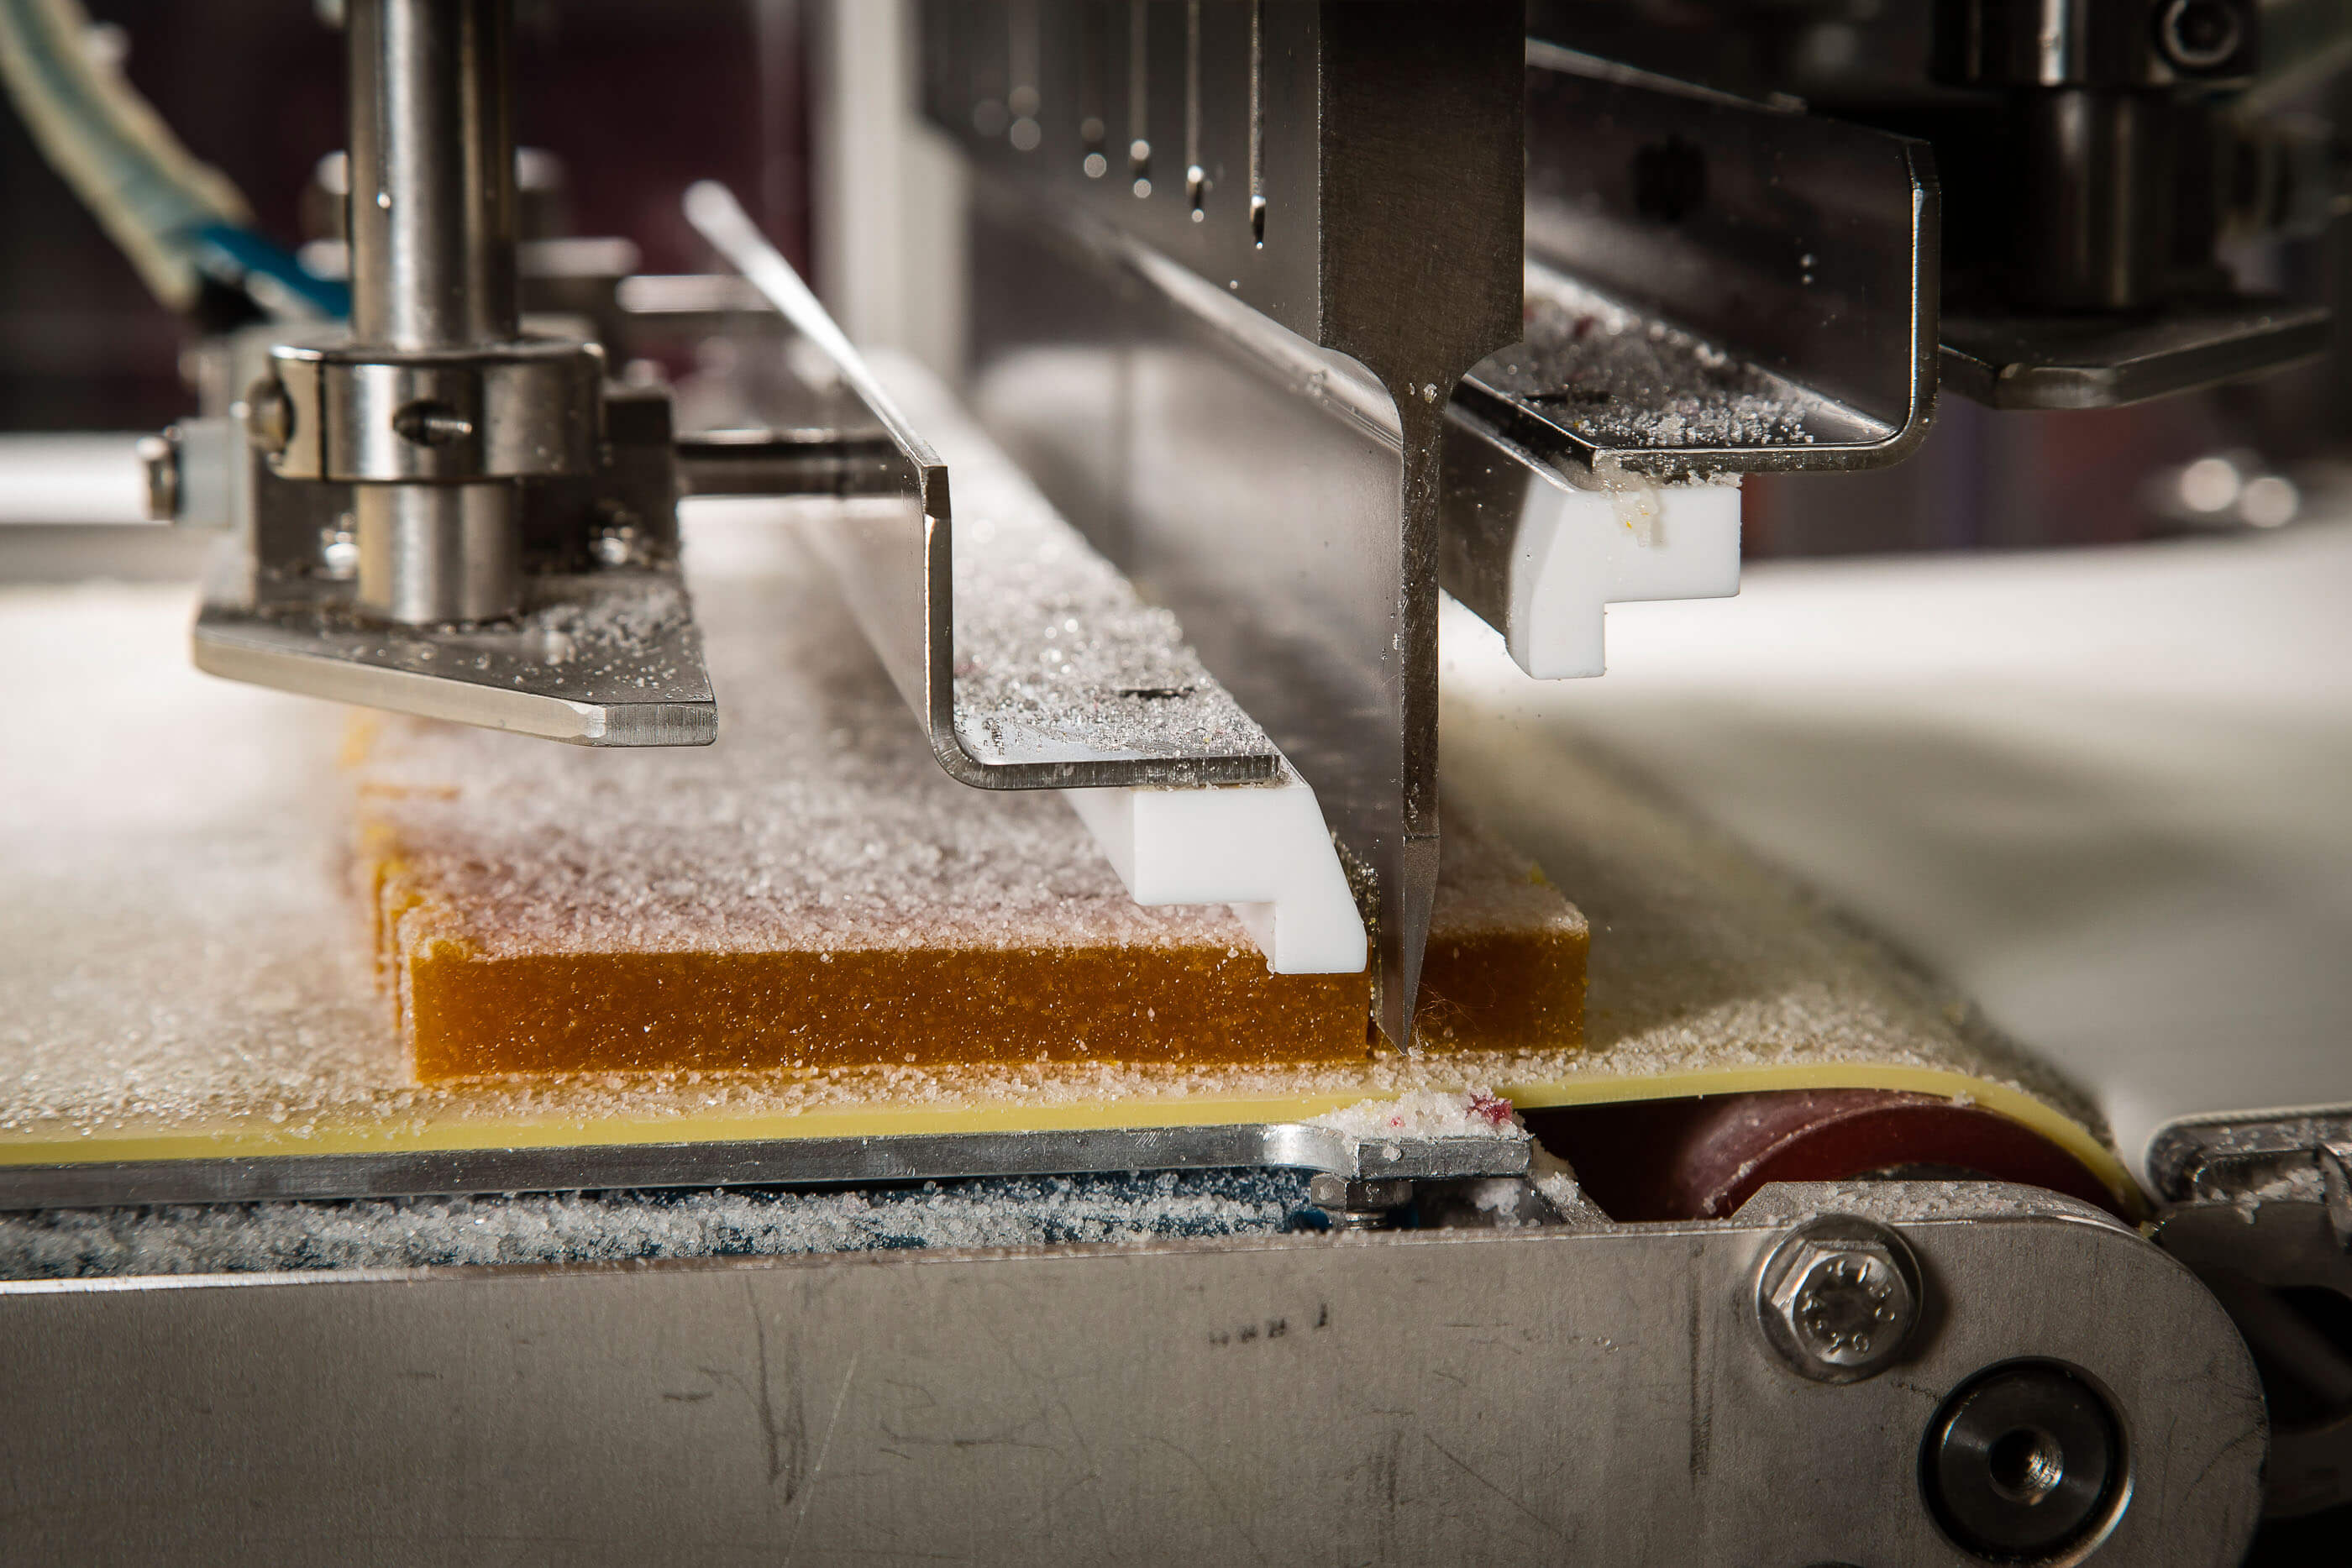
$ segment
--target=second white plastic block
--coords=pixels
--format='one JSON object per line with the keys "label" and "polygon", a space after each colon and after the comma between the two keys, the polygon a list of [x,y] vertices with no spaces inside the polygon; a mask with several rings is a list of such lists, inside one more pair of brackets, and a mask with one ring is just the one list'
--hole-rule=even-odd
{"label": "second white plastic block", "polygon": [[1633,475],[1612,479],[1608,487],[1587,488],[1537,471],[1530,474],[1510,565],[1508,651],[1527,674],[1544,679],[1596,676],[1604,673],[1605,608],[1608,603],[1732,596],[1738,591],[1740,562],[1740,490],[1711,482],[1657,486]]}
{"label": "second white plastic block", "polygon": [[1314,792],[1296,773],[1286,768],[1285,780],[1274,785],[1172,789],[1067,789],[1061,794],[1090,831],[1133,898],[1144,905],[1229,904],[1277,974],[1360,973],[1367,963],[1367,933]]}

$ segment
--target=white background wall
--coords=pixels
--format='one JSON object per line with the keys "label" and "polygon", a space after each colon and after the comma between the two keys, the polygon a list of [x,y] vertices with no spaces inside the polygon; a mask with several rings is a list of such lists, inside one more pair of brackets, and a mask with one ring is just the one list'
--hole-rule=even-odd
{"label": "white background wall", "polygon": [[855,341],[907,350],[950,378],[959,371],[963,330],[963,182],[958,155],[918,118],[913,0],[814,0],[812,17],[815,288]]}

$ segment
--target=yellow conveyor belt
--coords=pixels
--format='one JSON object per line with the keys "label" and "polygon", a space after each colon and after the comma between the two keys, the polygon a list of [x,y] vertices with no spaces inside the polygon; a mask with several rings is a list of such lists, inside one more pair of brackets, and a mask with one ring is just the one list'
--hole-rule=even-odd
{"label": "yellow conveyor belt", "polygon": [[1586,1050],[1397,1059],[1291,1072],[1125,1069],[1103,1063],[958,1075],[878,1069],[790,1079],[716,1077],[420,1089],[404,1082],[383,1012],[360,969],[362,942],[336,881],[342,805],[332,777],[338,716],[320,704],[200,677],[184,668],[185,589],[117,586],[0,591],[0,660],[27,674],[11,694],[10,747],[0,752],[0,861],[10,884],[0,919],[0,1166],[1171,1125],[1291,1120],[1420,1088],[1486,1087],[1525,1108],[1769,1089],[1877,1088],[1964,1098],[2024,1124],[2064,1147],[2128,1201],[2134,1186],[2088,1103],[1860,933],[1636,783],[1470,706],[1448,708],[1445,744],[1459,805],[1535,858],[1593,923]]}

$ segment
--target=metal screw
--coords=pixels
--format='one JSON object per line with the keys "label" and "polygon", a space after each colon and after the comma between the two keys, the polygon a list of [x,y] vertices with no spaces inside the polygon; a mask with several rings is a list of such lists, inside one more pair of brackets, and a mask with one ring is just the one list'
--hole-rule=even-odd
{"label": "metal screw", "polygon": [[600,566],[614,569],[644,564],[647,556],[645,536],[631,516],[615,508],[592,525],[587,546],[593,558]]}
{"label": "metal screw", "polygon": [[1318,1173],[1309,1179],[1309,1200],[1328,1215],[1335,1229],[1375,1229],[1392,1224],[1399,1211],[1412,1201],[1412,1182],[1408,1178],[1377,1178],[1344,1177],[1336,1174]]}
{"label": "metal screw", "polygon": [[244,416],[248,441],[272,457],[286,452],[295,428],[295,408],[283,385],[272,378],[257,382],[246,395]]}
{"label": "metal screw", "polygon": [[357,576],[359,555],[353,515],[347,512],[340,515],[335,522],[320,530],[320,575],[331,580],[350,580]]}
{"label": "metal screw", "polygon": [[143,469],[147,493],[147,514],[150,519],[160,522],[173,521],[179,515],[182,486],[178,433],[175,426],[163,434],[141,437],[135,448]]}
{"label": "metal screw", "polygon": [[2228,0],[2171,0],[2159,13],[2157,28],[2158,47],[2174,68],[2193,72],[2208,72],[2226,65],[2238,54],[2244,38],[2244,26],[2236,6]]}
{"label": "metal screw", "polygon": [[426,399],[405,404],[394,413],[392,422],[394,432],[410,444],[431,447],[439,446],[472,436],[476,425],[446,403]]}
{"label": "metal screw", "polygon": [[1896,1359],[1919,1317],[1921,1292],[1916,1261],[1900,1238],[1885,1227],[1853,1217],[1822,1217],[1796,1228],[1769,1254],[1758,1277],[1758,1313],[1768,1341],[1793,1370],[1812,1380],[1839,1383],[1859,1381],[1881,1372]]}

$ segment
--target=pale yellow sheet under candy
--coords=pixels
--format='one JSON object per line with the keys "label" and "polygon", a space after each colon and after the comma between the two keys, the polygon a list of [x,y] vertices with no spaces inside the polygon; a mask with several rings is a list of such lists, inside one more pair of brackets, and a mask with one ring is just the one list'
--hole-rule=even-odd
{"label": "pale yellow sheet under candy", "polygon": [[1481,818],[1537,859],[1592,921],[1586,1049],[1580,1051],[1481,1052],[1281,1071],[1067,1068],[952,1072],[889,1070],[420,1089],[410,1082],[365,971],[336,858],[347,825],[334,764],[342,716],[320,703],[206,679],[184,667],[187,589],[177,586],[0,590],[0,659],[16,670],[0,761],[0,861],[10,885],[0,908],[0,1165],[1219,1123],[1299,1117],[1421,1087],[1488,1087],[1527,1106],[1771,1088],[1877,1087],[1965,1097],[2048,1134],[2124,1193],[2131,1184],[2083,1099],[1974,1026],[1963,1009],[1736,851],[1601,768],[1559,756],[1521,765],[1507,724],[1449,715],[1448,777],[1478,784]]}

